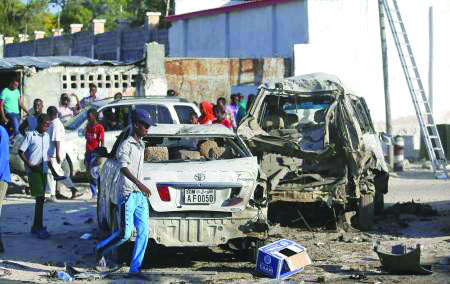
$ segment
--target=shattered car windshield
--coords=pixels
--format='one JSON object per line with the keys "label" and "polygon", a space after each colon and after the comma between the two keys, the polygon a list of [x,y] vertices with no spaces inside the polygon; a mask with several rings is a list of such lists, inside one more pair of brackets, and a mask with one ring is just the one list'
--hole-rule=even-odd
{"label": "shattered car windshield", "polygon": [[279,129],[297,129],[303,125],[317,125],[322,124],[325,120],[325,114],[332,102],[332,98],[328,97],[308,97],[288,96],[284,97],[278,96],[274,96],[268,95],[263,102],[263,110],[260,115],[259,120],[260,124],[265,131],[269,131]]}
{"label": "shattered car windshield", "polygon": [[239,143],[236,139],[220,137],[210,137],[206,138],[202,137],[158,137],[153,136],[144,138],[146,145],[144,161],[153,163],[158,162],[177,162],[200,161],[223,160],[246,157],[247,156]]}

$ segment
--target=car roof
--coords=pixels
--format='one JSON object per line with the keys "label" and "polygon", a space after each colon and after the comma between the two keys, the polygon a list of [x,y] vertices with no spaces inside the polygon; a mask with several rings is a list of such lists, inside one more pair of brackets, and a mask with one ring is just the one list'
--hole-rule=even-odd
{"label": "car roof", "polygon": [[92,103],[93,106],[99,108],[108,105],[129,105],[147,103],[173,104],[194,104],[183,98],[170,97],[164,96],[149,96],[145,97],[131,96],[125,96],[119,100],[114,100],[114,98],[108,98],[96,101]]}
{"label": "car roof", "polygon": [[179,137],[183,136],[200,137],[228,137],[232,138],[237,135],[230,129],[220,124],[199,125],[189,124],[158,124],[149,128],[149,136],[170,136]]}

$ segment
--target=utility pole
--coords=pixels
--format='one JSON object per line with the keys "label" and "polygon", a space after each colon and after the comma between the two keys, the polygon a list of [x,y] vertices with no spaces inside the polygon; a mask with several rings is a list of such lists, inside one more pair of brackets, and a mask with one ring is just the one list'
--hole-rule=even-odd
{"label": "utility pole", "polygon": [[429,60],[428,77],[429,97],[429,103],[432,113],[433,111],[433,60],[433,8],[431,5],[429,8]]}
{"label": "utility pole", "polygon": [[[383,69],[384,92],[385,98],[385,109],[386,129],[386,133],[392,138],[392,128],[391,109],[389,89],[388,65],[387,48],[386,41],[384,13],[383,0],[378,0],[379,16],[380,33],[382,53]],[[393,147],[392,143],[389,145],[387,145],[388,153],[388,163],[391,169],[393,168],[394,160]]]}

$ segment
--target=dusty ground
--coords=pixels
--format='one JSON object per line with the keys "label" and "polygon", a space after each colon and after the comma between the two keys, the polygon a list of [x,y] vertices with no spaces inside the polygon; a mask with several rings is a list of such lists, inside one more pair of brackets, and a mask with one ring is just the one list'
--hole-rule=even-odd
{"label": "dusty ground", "polygon": [[[320,277],[324,277],[327,283],[339,283],[358,282],[348,278],[353,274],[360,273],[367,276],[366,283],[448,283],[450,275],[450,181],[434,180],[430,172],[415,168],[392,178],[390,192],[385,199],[388,206],[398,202],[414,201],[428,203],[440,213],[438,217],[419,217],[412,215],[387,216],[378,220],[373,231],[364,233],[320,232],[312,233],[302,227],[300,222],[293,222],[288,226],[272,225],[270,242],[283,238],[294,240],[306,247],[313,263],[305,269],[304,273],[294,275],[289,280],[294,281],[317,282]],[[53,271],[63,271],[65,262],[83,271],[91,269],[94,265],[93,248],[96,240],[80,240],[80,236],[87,232],[96,237],[96,218],[95,203],[88,201],[89,194],[85,194],[81,200],[45,204],[45,223],[52,236],[47,240],[40,240],[31,236],[29,232],[33,218],[34,202],[30,197],[22,193],[23,184],[19,182],[10,188],[2,214],[1,224],[6,252],[0,256],[0,283],[9,283],[24,282],[41,283],[62,282],[46,276]],[[144,268],[155,282],[172,283],[213,281],[218,282],[271,282],[271,280],[255,273],[255,264],[245,260],[242,256],[217,248],[188,249],[184,248],[171,249],[153,248],[147,252]],[[419,243],[426,247],[421,261],[433,265],[434,274],[430,276],[407,276],[391,275],[383,271],[377,256],[372,250],[373,243],[378,241],[384,247],[400,243],[406,243],[412,245]],[[91,283],[135,283],[120,273],[107,279],[91,281]],[[79,184],[79,188],[86,188],[87,184]],[[77,281],[73,283],[84,283],[87,281]],[[125,268],[118,272],[126,272]]]}

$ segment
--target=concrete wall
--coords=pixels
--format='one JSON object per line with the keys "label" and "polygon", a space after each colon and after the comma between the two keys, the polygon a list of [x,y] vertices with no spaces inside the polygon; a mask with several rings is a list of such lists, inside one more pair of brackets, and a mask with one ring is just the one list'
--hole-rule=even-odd
{"label": "concrete wall", "polygon": [[222,96],[229,97],[233,85],[258,85],[262,83],[281,79],[290,75],[290,60],[279,58],[249,59],[225,58],[204,58],[200,59],[190,58],[166,58],[165,68],[168,88],[176,90],[182,97],[190,100],[199,102],[206,99],[215,102],[217,98]]}
{"label": "concrete wall", "polygon": [[261,7],[205,16],[196,17],[175,21],[169,31],[169,38],[170,44],[169,55],[173,57],[218,57],[241,58],[285,57],[292,58],[294,44],[308,42],[308,31],[307,0],[295,0]]}
{"label": "concrete wall", "polygon": [[169,47],[167,30],[152,30],[146,27],[139,27],[122,30],[120,29],[105,33],[95,35],[91,32],[82,32],[54,37],[19,43],[7,44],[4,49],[4,57],[35,56],[75,55],[88,57],[105,60],[117,60],[127,62],[139,60],[143,57],[146,43],[154,41],[165,45],[167,55]]}
{"label": "concrete wall", "polygon": [[36,72],[32,72],[24,77],[24,84],[23,88],[24,102],[27,108],[31,108],[33,100],[40,97],[44,102],[44,109],[51,105],[58,106],[60,96],[62,93],[75,94],[80,100],[89,95],[88,84],[92,83],[96,84],[98,88],[98,93],[106,97],[113,97],[115,93],[121,92],[125,95],[135,95],[135,85],[134,79],[138,73],[143,72],[136,66],[106,66],[84,67],[66,67],[61,66],[50,68]]}

